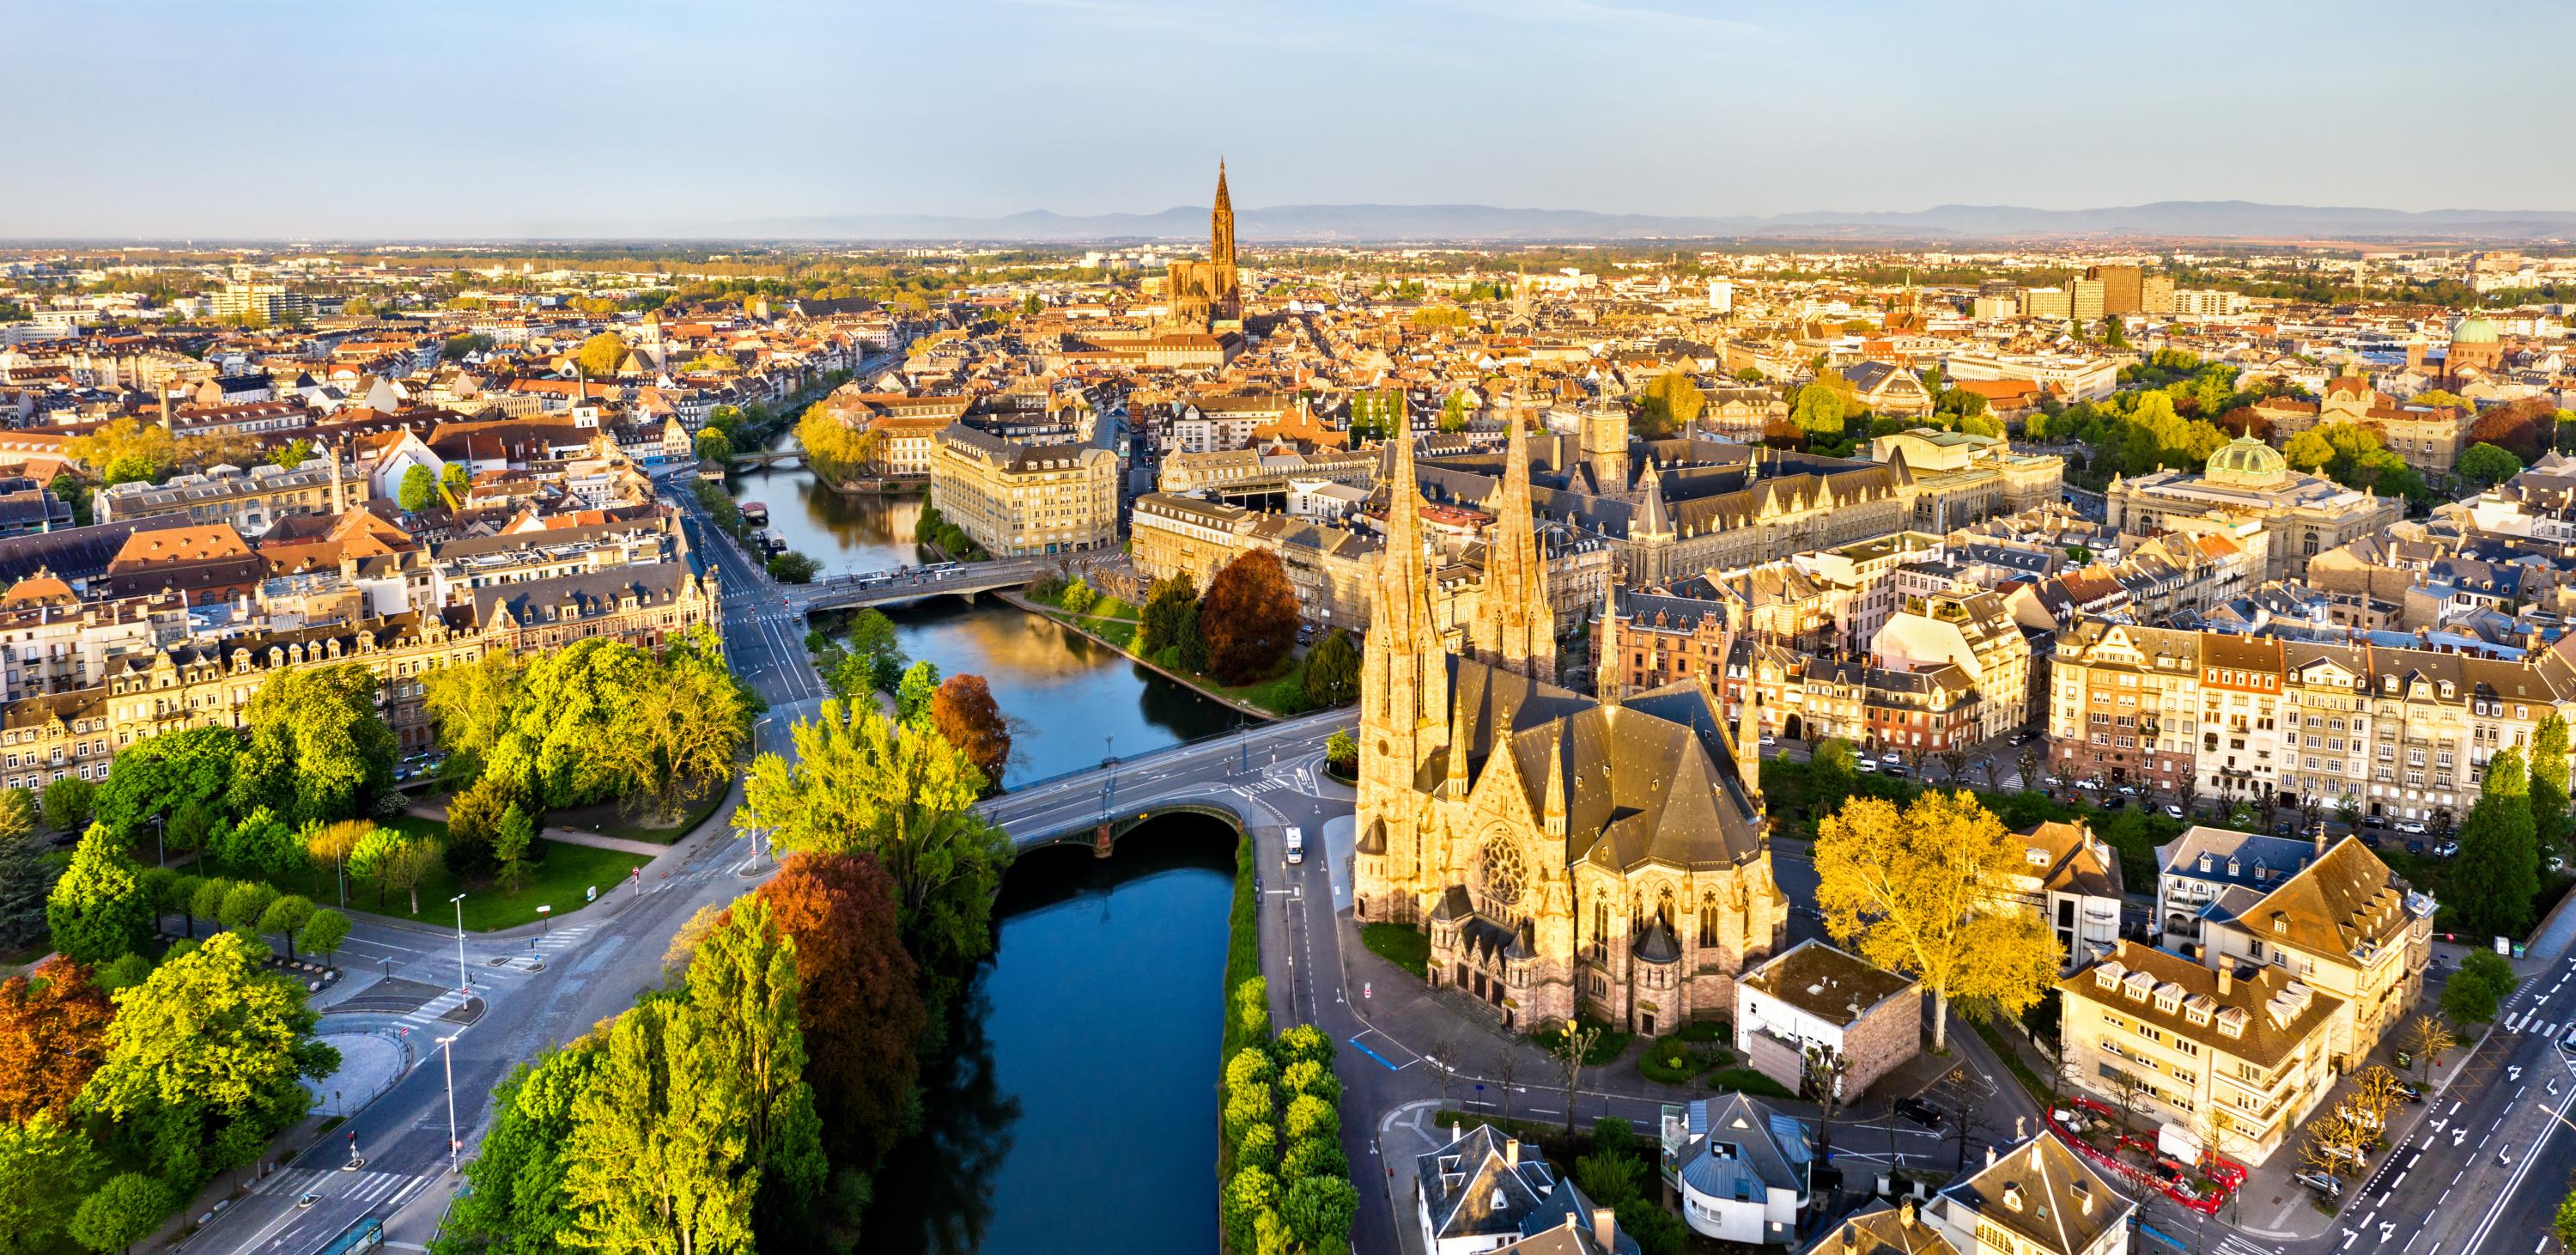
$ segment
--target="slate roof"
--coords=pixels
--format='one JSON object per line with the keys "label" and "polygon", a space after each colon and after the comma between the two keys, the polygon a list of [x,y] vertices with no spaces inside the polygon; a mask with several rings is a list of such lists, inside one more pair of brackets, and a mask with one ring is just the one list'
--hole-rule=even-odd
{"label": "slate roof", "polygon": [[[2112,955],[2060,981],[2060,993],[2118,1008],[2119,1014],[2159,1028],[2174,1037],[2200,1042],[2266,1068],[2276,1067],[2340,1010],[2343,1001],[2310,988],[2277,965],[2258,965],[2249,975],[2233,978],[2222,993],[2218,971],[2171,953],[2123,940]],[[2176,1009],[2161,1011],[2153,994],[2169,986]]]}
{"label": "slate roof", "polygon": [[1534,1145],[1522,1144],[1517,1150],[1517,1164],[1510,1162],[1509,1136],[1490,1125],[1480,1125],[1440,1148],[1416,1157],[1416,1171],[1421,1193],[1430,1214],[1433,1233],[1443,1239],[1519,1234],[1522,1221],[1537,1212],[1556,1194],[1556,1176]]}
{"label": "slate roof", "polygon": [[1899,1205],[1882,1204],[1846,1217],[1808,1249],[1807,1255],[1961,1255],[1928,1218],[1914,1213],[1910,1203]]}
{"label": "slate roof", "polygon": [[1789,1190],[1802,1197],[1808,1192],[1812,1147],[1804,1125],[1740,1093],[1732,1093],[1688,1103],[1686,1117],[1695,1142],[1685,1152],[1679,1175],[1685,1186],[1718,1200],[1761,1202],[1772,1188]]}
{"label": "slate roof", "polygon": [[[1943,1205],[1964,1209],[1978,1220],[1993,1223],[2052,1255],[2077,1255],[2123,1223],[2136,1206],[2053,1134],[2043,1133],[2002,1154],[1993,1162],[1941,1191]],[[1973,1230],[1973,1223],[1957,1227]]]}

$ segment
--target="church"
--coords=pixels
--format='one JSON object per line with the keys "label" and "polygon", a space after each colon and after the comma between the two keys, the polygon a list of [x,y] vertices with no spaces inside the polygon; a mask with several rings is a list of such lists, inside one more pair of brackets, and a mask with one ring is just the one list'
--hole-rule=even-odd
{"label": "church", "polygon": [[1169,320],[1209,329],[1240,326],[1242,307],[1235,251],[1235,221],[1224,166],[1221,160],[1211,217],[1210,259],[1204,262],[1174,261],[1165,270]]}
{"label": "church", "polygon": [[1459,652],[1435,629],[1412,440],[1394,439],[1386,550],[1372,593],[1373,621],[1364,645],[1354,910],[1359,921],[1412,923],[1430,935],[1429,980],[1489,1005],[1508,1030],[1534,1033],[1586,1012],[1622,1029],[1652,1035],[1732,1013],[1736,975],[1784,947],[1788,910],[1772,876],[1759,784],[1755,710],[1740,708],[1732,730],[1722,702],[1701,679],[1627,695],[1612,678],[1591,698],[1556,685],[1554,629],[1532,516],[1529,455],[1516,423],[1494,508],[1488,580]]}

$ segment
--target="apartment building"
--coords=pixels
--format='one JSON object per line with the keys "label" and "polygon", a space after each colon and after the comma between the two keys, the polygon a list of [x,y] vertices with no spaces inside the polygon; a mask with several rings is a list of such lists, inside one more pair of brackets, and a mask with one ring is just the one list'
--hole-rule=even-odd
{"label": "apartment building", "polygon": [[2050,926],[2061,950],[2061,970],[2070,971],[2109,953],[2118,940],[2124,891],[2121,867],[2117,854],[2081,824],[2045,822],[2017,831],[2025,851],[2023,865],[2011,882],[2011,896],[2035,909]]}
{"label": "apartment building", "polygon": [[103,523],[181,513],[200,524],[228,523],[247,535],[258,535],[279,519],[302,513],[335,513],[368,500],[366,476],[347,474],[336,456],[326,453],[291,469],[263,463],[248,469],[220,467],[207,472],[180,475],[159,486],[138,481],[116,484],[99,491],[92,500],[97,520]]}
{"label": "apartment building", "polygon": [[2266,891],[2233,886],[2222,889],[2201,913],[2202,961],[2215,969],[2233,968],[2239,979],[2262,967],[2339,1001],[2328,1019],[2327,1065],[2338,1072],[2354,1069],[2402,1019],[2421,995],[2436,903],[2430,896],[2412,890],[2356,837],[2347,836]]}
{"label": "apartment building", "polygon": [[2118,1193],[2107,1179],[2057,1136],[2043,1131],[2004,1151],[1989,1147],[1985,1166],[1968,1171],[1937,1194],[1925,1212],[1953,1250],[1981,1255],[2125,1255],[2135,1203]]}
{"label": "apartment building", "polygon": [[2170,953],[2123,940],[2112,955],[2061,981],[2062,1033],[2071,1080],[2106,1103],[2138,1111],[2160,1125],[2162,1144],[2206,1149],[2249,1164],[2261,1164],[2282,1146],[2331,1089],[2334,1078],[2331,1026],[2346,1004],[2278,967],[2262,967],[2240,977],[2230,965],[2211,969]]}
{"label": "apartment building", "polygon": [[2059,635],[2050,665],[2052,695],[2049,722],[2051,775],[2067,780],[2099,779],[2169,791],[2196,774],[2197,757],[2190,740],[2196,727],[2197,677],[2199,633],[2085,619]]}
{"label": "apartment building", "polygon": [[931,504],[993,556],[1017,556],[1114,548],[1118,541],[1119,500],[1117,456],[1106,448],[1067,444],[1025,444],[957,422],[941,432],[931,467]]}
{"label": "apartment building", "polygon": [[1971,593],[1945,592],[1922,598],[1909,598],[1872,639],[1872,649],[1884,667],[1907,670],[1931,670],[1952,664],[1961,669],[1980,697],[1974,736],[1981,741],[2021,728],[2031,717],[2031,646],[1999,596],[1983,591]]}
{"label": "apartment building", "polygon": [[2233,887],[2263,893],[2303,868],[2324,852],[2314,839],[2279,837],[2197,825],[2158,849],[2157,905],[2154,925],[2164,945],[2178,950],[2201,941],[2200,914],[2220,893]]}

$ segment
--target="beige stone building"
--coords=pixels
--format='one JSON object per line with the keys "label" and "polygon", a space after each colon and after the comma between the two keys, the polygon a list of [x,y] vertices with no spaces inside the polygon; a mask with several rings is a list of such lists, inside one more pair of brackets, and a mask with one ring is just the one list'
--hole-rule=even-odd
{"label": "beige stone building", "polygon": [[[1788,912],[1771,874],[1750,714],[1729,734],[1721,702],[1703,685],[1680,685],[1624,698],[1616,684],[1598,701],[1552,685],[1521,664],[1525,643],[1475,641],[1494,661],[1452,652],[1436,633],[1410,441],[1397,443],[1388,534],[1363,662],[1354,913],[1363,922],[1417,923],[1430,932],[1430,981],[1487,1006],[1507,1029],[1532,1031],[1587,1010],[1620,1027],[1650,1034],[1732,1013],[1737,973],[1784,945]],[[1535,539],[1497,531],[1498,543],[1535,547]],[[1509,628],[1513,619],[1487,611],[1480,618]],[[1518,613],[1533,625],[1542,613],[1534,603]]]}
{"label": "beige stone building", "polygon": [[2174,518],[2226,513],[2260,520],[2267,537],[2268,560],[2263,579],[2303,578],[2309,559],[2400,520],[2404,501],[2346,488],[2320,477],[2292,471],[2280,453],[2259,441],[2241,437],[2214,453],[2201,474],[2166,469],[2129,480],[2114,476],[2107,493],[2108,520],[2123,533],[2141,536],[2174,529]]}
{"label": "beige stone building", "polygon": [[995,557],[1083,551],[1114,547],[1118,539],[1118,457],[1107,449],[1075,444],[1026,444],[958,423],[941,432],[931,466],[931,505]]}
{"label": "beige stone building", "polygon": [[1734,1019],[1734,1045],[1752,1068],[1801,1097],[1821,1096],[1805,1063],[1810,1050],[1836,1052],[1844,1064],[1840,1096],[1846,1103],[1857,1100],[1874,1083],[1920,1053],[1923,998],[1920,983],[1811,938],[1744,973],[1738,983]]}
{"label": "beige stone building", "polygon": [[2278,1151],[2330,1090],[2335,1077],[2331,1028],[2346,1004],[2276,967],[2263,967],[2240,979],[2231,968],[2210,969],[2165,951],[2123,941],[2114,954],[2061,981],[2062,1029],[2071,1081],[2114,1108],[2127,1104],[2189,1144],[2256,1166]]}
{"label": "beige stone building", "polygon": [[2020,728],[2032,718],[2032,651],[2017,622],[1996,594],[1944,592],[1923,598],[1910,598],[1879,630],[1871,645],[1884,667],[1922,671],[1953,664],[1964,670],[1979,694],[1976,735],[1986,740]]}
{"label": "beige stone building", "polygon": [[2264,966],[2340,1002],[2329,1021],[2328,1064],[2337,1072],[2353,1070],[2399,1023],[2421,995],[2436,903],[2429,896],[2413,891],[2356,837],[2347,836],[2268,892],[2233,886],[2220,890],[2200,916],[2204,962],[2216,967],[2234,966],[2241,972]]}

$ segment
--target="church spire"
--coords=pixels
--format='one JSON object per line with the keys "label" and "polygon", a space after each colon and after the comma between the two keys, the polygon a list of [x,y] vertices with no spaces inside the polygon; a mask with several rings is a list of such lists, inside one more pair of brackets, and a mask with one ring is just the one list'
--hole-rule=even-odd
{"label": "church spire", "polygon": [[1545,833],[1551,839],[1561,841],[1566,837],[1568,829],[1567,808],[1563,762],[1563,720],[1551,725],[1548,753],[1548,773],[1545,791],[1543,822]]}
{"label": "church spire", "polygon": [[1472,739],[1466,690],[1462,684],[1456,696],[1447,749],[1447,786],[1449,795],[1454,798],[1464,798],[1470,788],[1467,765]]}
{"label": "church spire", "polygon": [[1527,447],[1520,409],[1511,410],[1502,482],[1492,502],[1494,515],[1486,547],[1486,576],[1478,601],[1474,635],[1479,656],[1497,666],[1543,680],[1554,679],[1554,622],[1546,591],[1545,573],[1534,514]]}
{"label": "church spire", "polygon": [[1227,183],[1225,164],[1221,158],[1211,217],[1211,260],[1219,270],[1219,281],[1231,287],[1231,275],[1235,265],[1235,216]]}
{"label": "church spire", "polygon": [[1748,799],[1758,813],[1761,808],[1759,776],[1760,740],[1757,691],[1755,685],[1757,643],[1748,647],[1746,670],[1739,707],[1739,719],[1733,746],[1736,769]]}
{"label": "church spire", "polygon": [[1619,635],[1618,614],[1615,603],[1615,584],[1604,587],[1600,651],[1594,665],[1596,696],[1603,706],[1619,705],[1624,688],[1621,678],[1622,668],[1622,648]]}

